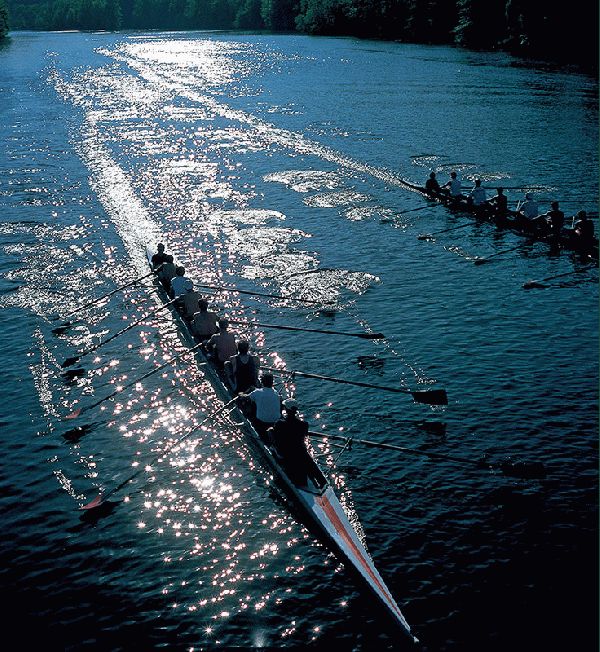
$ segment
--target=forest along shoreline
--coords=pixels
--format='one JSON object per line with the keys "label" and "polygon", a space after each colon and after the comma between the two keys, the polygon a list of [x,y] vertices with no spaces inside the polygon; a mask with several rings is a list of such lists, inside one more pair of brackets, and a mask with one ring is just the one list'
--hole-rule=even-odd
{"label": "forest along shoreline", "polygon": [[511,0],[489,0],[485,4],[464,0],[448,3],[443,0],[394,0],[384,3],[373,0],[334,0],[324,3],[320,0],[200,0],[177,2],[170,0],[102,0],[76,0],[66,3],[62,0],[0,0],[0,40],[10,30],[103,30],[112,31],[136,29],[201,30],[241,30],[279,32],[295,32],[312,35],[347,36],[424,44],[454,45],[474,50],[501,50],[517,56],[562,64],[573,64],[592,75],[598,72],[598,4],[577,0],[567,12],[562,5],[555,3],[540,4],[532,0],[516,3]]}

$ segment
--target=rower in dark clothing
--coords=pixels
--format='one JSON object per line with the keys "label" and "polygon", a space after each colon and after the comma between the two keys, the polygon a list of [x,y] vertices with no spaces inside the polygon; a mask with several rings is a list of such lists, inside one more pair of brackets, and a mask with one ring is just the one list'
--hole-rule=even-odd
{"label": "rower in dark clothing", "polygon": [[583,241],[592,241],[594,237],[594,223],[589,219],[585,210],[580,210],[576,216],[578,218],[573,227],[575,235]]}
{"label": "rower in dark clothing", "polygon": [[588,217],[586,211],[580,210],[575,217],[578,218],[573,225],[573,240],[583,255],[588,255],[594,244],[594,224]]}
{"label": "rower in dark clothing", "polygon": [[506,220],[508,212],[508,201],[506,196],[502,187],[497,187],[497,195],[486,201],[486,204],[492,209],[492,217],[499,225],[504,223]]}
{"label": "rower in dark clothing", "polygon": [[258,370],[260,364],[258,358],[249,354],[249,342],[246,340],[240,340],[237,344],[238,353],[230,358],[225,364],[225,369],[228,379],[233,390],[238,393],[245,393],[252,389],[259,387]]}
{"label": "rower in dark clothing", "polygon": [[432,196],[436,196],[440,195],[442,191],[440,186],[436,178],[435,172],[430,172],[429,178],[426,182],[425,187],[426,192]]}
{"label": "rower in dark clothing", "polygon": [[309,489],[308,480],[312,481],[317,489],[321,489],[326,483],[324,476],[306,448],[305,443],[305,438],[308,434],[308,424],[298,417],[298,407],[295,399],[288,399],[283,402],[285,416],[274,424],[269,430],[272,442],[290,479],[301,488]]}
{"label": "rower in dark clothing", "polygon": [[160,243],[157,246],[157,253],[154,254],[151,259],[151,263],[154,270],[160,265],[167,262],[167,255],[165,252],[165,248],[164,244]]}
{"label": "rower in dark clothing", "polygon": [[547,213],[536,218],[535,222],[542,227],[543,230],[553,237],[559,238],[564,224],[565,217],[563,212],[559,208],[559,202],[554,200],[551,204],[551,210],[547,212]]}

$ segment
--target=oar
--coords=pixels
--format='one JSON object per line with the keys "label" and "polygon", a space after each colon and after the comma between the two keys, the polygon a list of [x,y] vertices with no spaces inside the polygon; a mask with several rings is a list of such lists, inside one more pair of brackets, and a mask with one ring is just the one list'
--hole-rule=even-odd
{"label": "oar", "polygon": [[[117,288],[102,296],[87,303],[68,314],[64,317],[69,317],[77,314],[91,306],[101,302],[118,292],[119,292],[131,286],[136,284],[154,274],[163,265],[159,265],[155,270],[133,280]],[[60,326],[51,330],[55,334],[61,334],[80,320],[70,321],[68,320]]]}
{"label": "oar", "polygon": [[523,289],[542,288],[548,287],[542,283],[566,276],[574,274],[583,272],[592,268],[596,267],[596,265],[590,265],[590,266],[551,276],[538,280],[529,281],[523,284]]}
{"label": "oar", "polygon": [[336,302],[328,301],[321,301],[298,298],[299,297],[288,296],[250,291],[241,290],[235,287],[223,286],[216,286],[204,284],[196,284],[196,287],[211,289],[219,291],[225,290],[242,294],[287,300],[291,300],[306,303],[323,305],[321,304],[330,304],[332,305]]}
{"label": "oar", "polygon": [[410,389],[377,385],[321,375],[289,370],[279,369],[261,366],[262,369],[292,376],[298,376],[363,387],[398,393],[402,393],[411,394],[415,402],[423,403],[433,405],[448,405],[448,400],[446,391],[442,389],[421,391],[410,390]]}
{"label": "oar", "polygon": [[489,261],[490,259],[503,254],[518,250],[518,249],[522,248],[523,244],[521,244],[515,247],[500,251],[490,255],[486,257],[478,257],[473,260],[475,265],[480,265],[485,263]]}
{"label": "oar", "polygon": [[114,488],[106,494],[100,493],[90,502],[80,507],[81,510],[90,510],[104,505],[107,499],[125,486],[158,460],[159,458],[168,454],[172,448],[179,444],[199,429],[209,420],[214,418],[228,407],[235,401],[237,396],[221,406],[206,417],[199,423],[170,445],[168,446],[149,462],[144,465]]}
{"label": "oar", "polygon": [[[200,343],[170,359],[164,363],[124,386],[119,389],[117,389],[107,396],[87,406],[85,406],[76,410],[63,418],[66,419],[73,419],[78,417],[84,412],[86,412],[98,406],[108,400],[112,398],[119,393],[134,386],[145,379],[160,371],[166,367],[171,365],[184,356],[194,352],[202,346],[202,343]],[[202,365],[206,363],[198,363]]]}
{"label": "oar", "polygon": [[546,190],[549,188],[546,186],[541,186],[529,185],[513,187],[502,186],[500,183],[496,186],[481,186],[485,189],[490,190],[497,190],[498,187],[502,187],[504,191],[505,190]]}
{"label": "oar", "polygon": [[399,211],[399,214],[402,215],[409,213],[418,211],[423,210],[428,208],[432,208],[432,206],[428,205],[424,206],[423,206],[416,208],[407,210],[403,210]]}
{"label": "oar", "polygon": [[[514,462],[509,458],[496,467],[490,463],[484,458],[477,460],[415,449],[363,439],[352,438],[350,442],[365,445],[365,446],[398,451],[421,456],[425,456],[434,459],[443,459],[476,466],[479,468],[487,468],[491,470],[498,468],[507,476],[524,478],[528,479],[543,478],[546,476],[544,465],[540,462],[531,463],[519,462]],[[313,431],[307,432],[311,437],[345,441],[350,439],[341,435],[331,435]]]}
{"label": "oar", "polygon": [[280,325],[268,324],[263,323],[229,319],[229,323],[248,326],[255,326],[265,328],[270,328],[284,330],[305,332],[354,337],[371,340],[384,339],[385,336],[381,333],[355,333],[318,329],[309,329],[305,328]]}
{"label": "oar", "polygon": [[126,327],[122,329],[106,339],[92,346],[76,356],[68,358],[62,363],[62,369],[71,366],[79,361],[84,356],[95,351],[104,345],[138,325],[160,311],[176,302],[180,298],[176,298],[160,306],[143,317],[136,320]]}
{"label": "oar", "polygon": [[474,223],[470,221],[465,223],[436,232],[429,234],[420,234],[418,237],[419,240],[426,240],[432,238],[433,236],[466,227]]}

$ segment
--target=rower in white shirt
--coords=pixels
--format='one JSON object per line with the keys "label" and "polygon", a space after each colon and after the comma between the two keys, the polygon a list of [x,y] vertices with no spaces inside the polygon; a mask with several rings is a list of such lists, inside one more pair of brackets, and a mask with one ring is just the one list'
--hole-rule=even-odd
{"label": "rower in white shirt", "polygon": [[517,212],[522,214],[525,218],[529,219],[533,219],[539,215],[539,207],[538,202],[534,200],[531,193],[525,193],[525,200],[517,205]]}
{"label": "rower in white shirt", "polygon": [[447,187],[450,197],[457,200],[463,198],[462,191],[462,184],[455,171],[452,171],[450,175],[450,180],[444,184],[443,188],[446,189]]}
{"label": "rower in white shirt", "polygon": [[181,297],[187,292],[193,290],[193,282],[189,278],[185,277],[185,268],[180,266],[176,268],[176,275],[171,280],[171,298],[177,298]]}
{"label": "rower in white shirt", "polygon": [[487,199],[486,191],[481,185],[481,180],[476,178],[474,187],[468,197],[469,203],[476,207],[480,207],[484,205]]}

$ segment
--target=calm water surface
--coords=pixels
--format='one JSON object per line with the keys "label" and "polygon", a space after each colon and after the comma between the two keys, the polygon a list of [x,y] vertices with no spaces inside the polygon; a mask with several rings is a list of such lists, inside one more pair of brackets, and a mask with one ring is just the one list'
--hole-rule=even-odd
{"label": "calm water surface", "polygon": [[[446,389],[451,403],[444,409],[413,403],[409,396],[303,379],[278,384],[283,393],[296,392],[310,427],[476,461],[485,453],[495,465],[508,457],[546,465],[545,480],[522,480],[454,461],[355,447],[338,458],[338,450],[315,442],[321,461],[349,511],[357,512],[372,556],[426,650],[592,650],[597,648],[598,274],[573,255],[476,223],[421,241],[417,237],[469,222],[438,207],[427,207],[402,181],[422,182],[433,168],[444,182],[453,168],[469,183],[479,175],[487,186],[533,186],[544,210],[557,197],[569,217],[578,209],[598,210],[598,90],[596,80],[574,73],[520,64],[504,54],[477,55],[446,48],[303,37],[220,34],[19,34],[0,51],[0,297],[2,386],[1,563],[5,628],[25,649],[35,644],[64,649],[283,647],[367,650],[402,649],[395,633],[332,556],[291,515],[268,474],[253,460],[232,420],[220,416],[162,457],[168,446],[221,405],[199,369],[184,360],[81,416],[79,432],[63,417],[144,374],[184,347],[168,314],[159,312],[79,363],[77,374],[66,375],[61,363],[159,306],[149,286],[136,285],[80,313],[81,321],[61,336],[52,334],[53,320],[145,273],[145,245],[164,241],[197,282],[309,299],[317,305],[219,291],[209,299],[228,315],[257,322],[353,332],[382,331],[387,338],[375,341],[247,327],[242,330],[265,363],[392,387]],[[79,506],[157,460],[121,491],[110,514],[82,521]],[[540,289],[525,291],[523,282],[576,271]],[[473,258],[509,250],[486,265],[474,266]]]}

